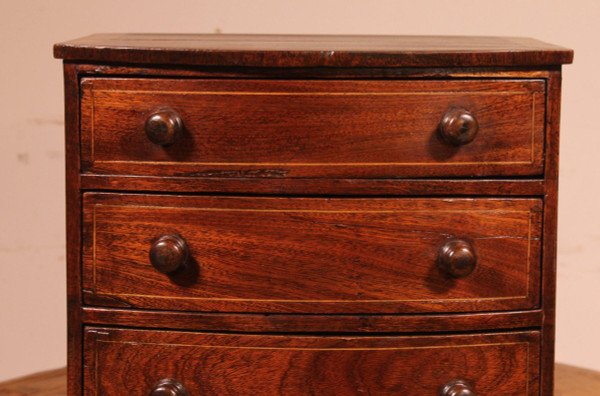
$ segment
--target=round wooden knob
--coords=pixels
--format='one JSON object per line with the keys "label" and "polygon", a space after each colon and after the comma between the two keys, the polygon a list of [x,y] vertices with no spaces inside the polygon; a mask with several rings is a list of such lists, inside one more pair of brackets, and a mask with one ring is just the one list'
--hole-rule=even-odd
{"label": "round wooden knob", "polygon": [[455,277],[464,277],[472,273],[476,266],[477,258],[474,249],[470,243],[466,241],[458,239],[454,239],[443,245],[439,252],[438,261],[439,266],[447,273]]}
{"label": "round wooden knob", "polygon": [[477,394],[469,384],[464,381],[454,381],[444,386],[439,396],[477,396]]}
{"label": "round wooden knob", "polygon": [[189,249],[184,239],[176,235],[165,235],[156,240],[151,246],[149,254],[151,264],[159,271],[166,274],[172,273],[185,267],[189,254]]}
{"label": "round wooden knob", "polygon": [[182,384],[172,379],[162,379],[155,385],[149,395],[150,396],[188,396],[188,392]]}
{"label": "round wooden knob", "polygon": [[167,146],[174,143],[183,130],[183,122],[180,116],[175,111],[168,109],[162,109],[151,114],[147,119],[145,123],[145,129],[148,139],[157,145]]}
{"label": "round wooden knob", "polygon": [[479,128],[478,120],[467,110],[463,108],[452,108],[445,113],[440,124],[440,131],[444,139],[448,142],[454,145],[463,145],[472,141],[477,135]]}

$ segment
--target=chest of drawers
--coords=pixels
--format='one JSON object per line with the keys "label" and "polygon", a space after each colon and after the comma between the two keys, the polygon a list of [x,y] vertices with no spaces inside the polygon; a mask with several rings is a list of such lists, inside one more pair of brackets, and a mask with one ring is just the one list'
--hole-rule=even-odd
{"label": "chest of drawers", "polygon": [[156,35],[96,35],[55,45],[55,56],[64,59],[66,111],[68,330],[69,395],[445,395],[551,395],[553,387],[556,223],[561,64],[572,62],[572,51],[530,39],[478,37]]}

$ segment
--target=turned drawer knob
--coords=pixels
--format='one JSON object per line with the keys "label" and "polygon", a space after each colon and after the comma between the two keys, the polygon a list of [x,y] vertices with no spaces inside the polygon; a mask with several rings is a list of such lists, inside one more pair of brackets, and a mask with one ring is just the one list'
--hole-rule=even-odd
{"label": "turned drawer knob", "polygon": [[452,108],[445,113],[440,124],[440,131],[444,139],[448,142],[454,145],[463,145],[472,141],[476,136],[478,132],[479,126],[478,122],[474,116],[467,110],[463,108]]}
{"label": "turned drawer knob", "polygon": [[442,270],[455,277],[464,277],[472,273],[476,266],[477,258],[473,247],[469,242],[458,239],[452,239],[441,247],[438,257],[438,263]]}
{"label": "turned drawer knob", "polygon": [[168,109],[162,109],[151,114],[147,119],[145,123],[145,130],[149,140],[158,145],[167,146],[174,143],[183,130],[183,122],[180,116],[175,111]]}
{"label": "turned drawer knob", "polygon": [[463,381],[454,381],[444,386],[439,396],[477,396],[477,394],[469,384]]}
{"label": "turned drawer knob", "polygon": [[187,261],[189,256],[189,249],[184,239],[176,235],[166,235],[157,239],[151,246],[149,254],[151,264],[159,271],[166,274],[172,273],[185,267]]}
{"label": "turned drawer knob", "polygon": [[162,379],[155,385],[149,395],[150,396],[188,396],[188,392],[182,384],[172,379]]}

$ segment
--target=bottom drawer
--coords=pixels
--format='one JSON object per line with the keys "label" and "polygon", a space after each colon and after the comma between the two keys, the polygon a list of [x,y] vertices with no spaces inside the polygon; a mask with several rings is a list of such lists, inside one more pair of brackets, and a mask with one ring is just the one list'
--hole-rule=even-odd
{"label": "bottom drawer", "polygon": [[[460,387],[470,387],[479,395],[539,395],[539,333],[535,331],[469,335],[348,337],[332,336],[288,336],[223,334],[87,328],[85,332],[84,367],[85,395],[175,395],[179,396],[224,395],[436,395],[472,394],[456,392]],[[460,380],[468,385],[459,385]]]}

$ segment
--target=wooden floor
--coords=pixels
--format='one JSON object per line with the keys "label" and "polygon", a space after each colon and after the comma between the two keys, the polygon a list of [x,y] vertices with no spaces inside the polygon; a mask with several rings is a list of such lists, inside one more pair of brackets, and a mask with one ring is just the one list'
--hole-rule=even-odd
{"label": "wooden floor", "polygon": [[66,368],[56,370],[48,371],[8,381],[0,384],[0,396],[6,396],[36,395],[53,396],[66,396]]}
{"label": "wooden floor", "polygon": [[[59,369],[36,374],[2,383],[0,383],[0,395],[3,396],[62,396],[66,395],[66,369]],[[556,381],[555,396],[592,396],[600,394],[600,372],[588,370],[561,364],[557,364],[556,369]]]}

